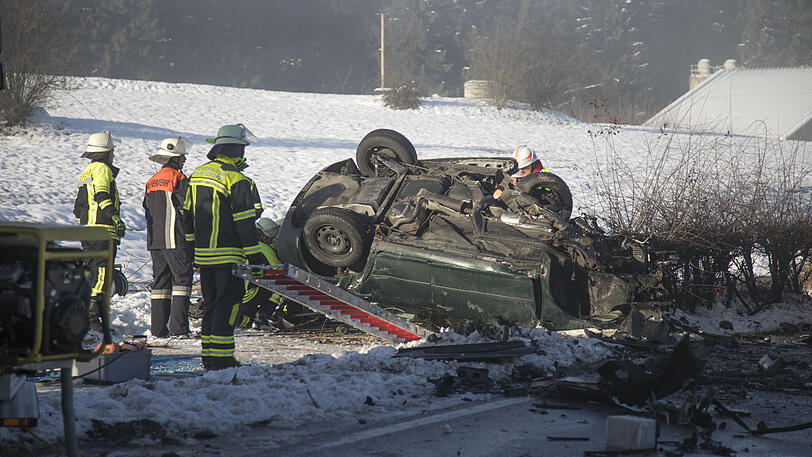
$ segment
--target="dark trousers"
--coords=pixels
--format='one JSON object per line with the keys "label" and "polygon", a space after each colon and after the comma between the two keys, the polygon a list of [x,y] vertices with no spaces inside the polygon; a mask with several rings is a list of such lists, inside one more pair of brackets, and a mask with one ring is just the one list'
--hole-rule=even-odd
{"label": "dark trousers", "polygon": [[200,266],[200,276],[203,302],[205,307],[201,327],[201,334],[202,356],[204,368],[211,368],[216,369],[234,360],[234,329],[241,301],[245,290],[244,281],[232,274],[232,264],[210,266]]}
{"label": "dark trousers", "polygon": [[189,323],[188,316],[193,273],[191,250],[185,248],[150,250],[153,268],[153,282],[150,296],[151,300],[151,330],[154,337],[165,337],[169,335],[183,335],[189,333]]}
{"label": "dark trousers", "polygon": [[[100,317],[100,310],[99,305],[104,299],[104,292],[110,284],[105,283],[105,279],[107,271],[106,259],[102,258],[90,258],[85,261],[85,266],[88,270],[88,277],[91,287],[91,298],[88,313],[91,320]],[[107,241],[81,241],[83,250],[96,251],[101,251],[107,248]],[[117,246],[114,242],[113,247],[113,264],[115,264],[115,259],[117,252]],[[110,265],[111,270],[115,265]]]}

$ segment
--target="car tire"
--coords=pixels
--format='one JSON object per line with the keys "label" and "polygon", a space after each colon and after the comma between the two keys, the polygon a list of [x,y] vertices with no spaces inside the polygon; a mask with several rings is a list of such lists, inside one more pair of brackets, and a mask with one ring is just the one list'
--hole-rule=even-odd
{"label": "car tire", "polygon": [[123,298],[127,293],[129,288],[129,284],[128,280],[124,274],[118,268],[114,268],[112,273],[113,279],[114,290],[111,294],[116,294]]}
{"label": "car tire", "polygon": [[544,208],[550,210],[566,220],[570,218],[573,206],[572,194],[567,184],[559,177],[553,173],[545,172],[533,173],[521,179],[518,184],[519,190],[530,195],[538,200]]}
{"label": "car tire", "polygon": [[306,221],[303,228],[304,245],[310,254],[318,261],[329,267],[347,267],[352,266],[356,268],[365,261],[371,243],[372,235],[368,225],[355,213],[344,209],[328,207],[315,210]]}
{"label": "car tire", "polygon": [[356,153],[356,162],[363,175],[372,177],[377,176],[387,177],[396,174],[380,162],[378,158],[394,159],[402,164],[411,165],[417,164],[417,156],[414,146],[405,136],[393,130],[385,129],[377,129],[367,134],[358,145]]}

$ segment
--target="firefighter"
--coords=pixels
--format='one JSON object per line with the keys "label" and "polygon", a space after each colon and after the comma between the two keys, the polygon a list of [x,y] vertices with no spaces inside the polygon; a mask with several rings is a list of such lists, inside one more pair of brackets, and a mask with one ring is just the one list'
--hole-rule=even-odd
{"label": "firefighter", "polygon": [[151,301],[151,332],[154,337],[182,336],[189,335],[189,310],[193,271],[193,245],[186,240],[182,222],[183,210],[189,180],[182,171],[188,149],[192,143],[181,137],[163,139],[157,152],[149,158],[163,167],[146,182],[143,204],[145,211],[147,234],[147,247],[151,255],[153,271],[153,282],[150,295]]}
{"label": "firefighter", "polygon": [[206,156],[210,161],[197,168],[190,176],[184,207],[188,214],[183,218],[187,241],[194,242],[195,252],[194,261],[199,267],[204,309],[201,327],[202,362],[205,370],[216,370],[240,365],[235,358],[234,327],[249,325],[252,316],[244,312],[240,305],[245,291],[244,281],[232,274],[232,267],[236,264],[261,264],[263,260],[254,223],[256,215],[255,201],[251,181],[239,171],[245,168],[244,148],[256,139],[243,124],[223,125],[218,131],[216,138],[206,140],[215,144]]}
{"label": "firefighter", "polygon": [[[533,173],[544,172],[550,172],[544,166],[533,150],[528,145],[519,145],[514,151],[514,161],[516,165],[516,172],[510,176],[510,187],[515,187],[519,180]],[[505,184],[497,186],[493,193],[493,198],[498,199],[505,189]]]}
{"label": "firefighter", "polygon": [[[291,324],[284,318],[290,314],[302,311],[300,305],[285,300],[278,293],[253,285],[246,281],[246,292],[242,299],[243,307],[248,314],[252,316],[252,323],[254,327],[260,329],[269,327],[272,322],[281,327]],[[276,265],[280,263],[273,246],[275,240],[279,230],[279,224],[269,218],[259,218],[256,223],[260,249],[264,259],[262,265]]]}
{"label": "firefighter", "polygon": [[[89,136],[88,145],[81,157],[91,159],[90,163],[81,174],[78,180],[78,186],[73,212],[79,224],[87,226],[100,226],[106,228],[114,241],[113,254],[114,264],[118,245],[125,234],[126,228],[120,216],[120,201],[115,179],[120,169],[112,165],[114,158],[114,147],[112,135],[107,130]],[[87,260],[86,266],[89,270],[89,277],[92,287],[88,310],[88,317],[91,330],[102,331],[100,310],[103,303],[106,284],[107,268],[113,268],[113,265],[106,265],[106,259],[94,258]],[[86,250],[106,250],[107,241],[82,241],[82,247]]]}

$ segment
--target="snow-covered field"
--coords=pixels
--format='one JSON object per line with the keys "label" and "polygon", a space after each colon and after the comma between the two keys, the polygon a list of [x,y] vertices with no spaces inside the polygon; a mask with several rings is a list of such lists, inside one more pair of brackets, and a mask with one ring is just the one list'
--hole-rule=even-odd
{"label": "snow-covered field", "polygon": [[[205,142],[222,124],[245,123],[260,140],[246,148],[247,174],[257,182],[268,218],[281,218],[302,185],[324,166],[355,155],[356,144],[367,132],[379,128],[397,129],[413,142],[420,158],[509,155],[517,144],[529,144],[540,156],[545,166],[570,184],[577,209],[593,202],[595,162],[605,146],[605,136],[586,133],[602,129],[552,112],[535,112],[518,105],[498,110],[479,101],[438,97],[426,98],[422,108],[412,111],[387,110],[377,96],[291,93],[184,84],[92,78],[75,79],[76,90],[58,95],[57,106],[36,115],[32,122],[0,140],[0,221],[75,223],[72,212],[77,177],[88,162],[80,157],[89,135],[108,128],[117,140],[115,165],[122,169],[117,179],[122,202],[122,217],[128,229],[117,256],[131,282],[145,284],[151,276],[142,205],[144,183],[158,168],[147,159],[163,138],[181,135],[195,143],[184,170],[190,172],[204,161],[209,146]],[[396,347],[370,343],[351,352],[309,355],[291,363],[255,363],[241,368],[172,380],[134,381],[113,386],[77,389],[75,402],[80,437],[90,429],[92,419],[110,423],[126,420],[153,419],[185,437],[214,427],[205,417],[216,418],[217,433],[235,431],[248,424],[282,420],[286,427],[299,427],[319,419],[351,417],[371,409],[363,403],[368,395],[375,401],[374,409],[381,412],[439,408],[459,399],[433,397],[430,379],[454,370],[454,363],[392,358]],[[597,362],[611,353],[603,344],[536,329],[517,336],[547,346],[546,355],[529,355],[514,363],[530,363],[550,372],[579,363]],[[149,334],[149,292],[141,290],[113,299],[113,323],[120,335]],[[649,148],[661,132],[626,126],[610,138],[616,151],[633,161]],[[36,433],[51,441],[63,435],[58,391],[46,391],[40,397],[41,420]],[[747,332],[758,321],[764,331],[786,318],[763,316],[746,318],[727,310],[724,317],[709,310],[694,320],[714,327],[722,317]],[[812,309],[804,304],[776,310],[797,320],[812,322]],[[492,378],[508,374],[514,364],[490,366]],[[14,429],[0,429],[0,440],[19,436]],[[448,335],[455,342],[476,342],[479,338]],[[180,343],[191,352],[199,349],[197,340]],[[238,337],[237,358],[246,343]]]}

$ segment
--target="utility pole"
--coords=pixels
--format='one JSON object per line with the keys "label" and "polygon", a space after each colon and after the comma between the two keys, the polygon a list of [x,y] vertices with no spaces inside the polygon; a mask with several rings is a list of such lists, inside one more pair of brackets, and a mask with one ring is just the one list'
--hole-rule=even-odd
{"label": "utility pole", "polygon": [[385,41],[384,18],[384,13],[380,13],[380,33],[381,37],[380,56],[380,62],[381,80],[380,87],[381,89],[385,88]]}

